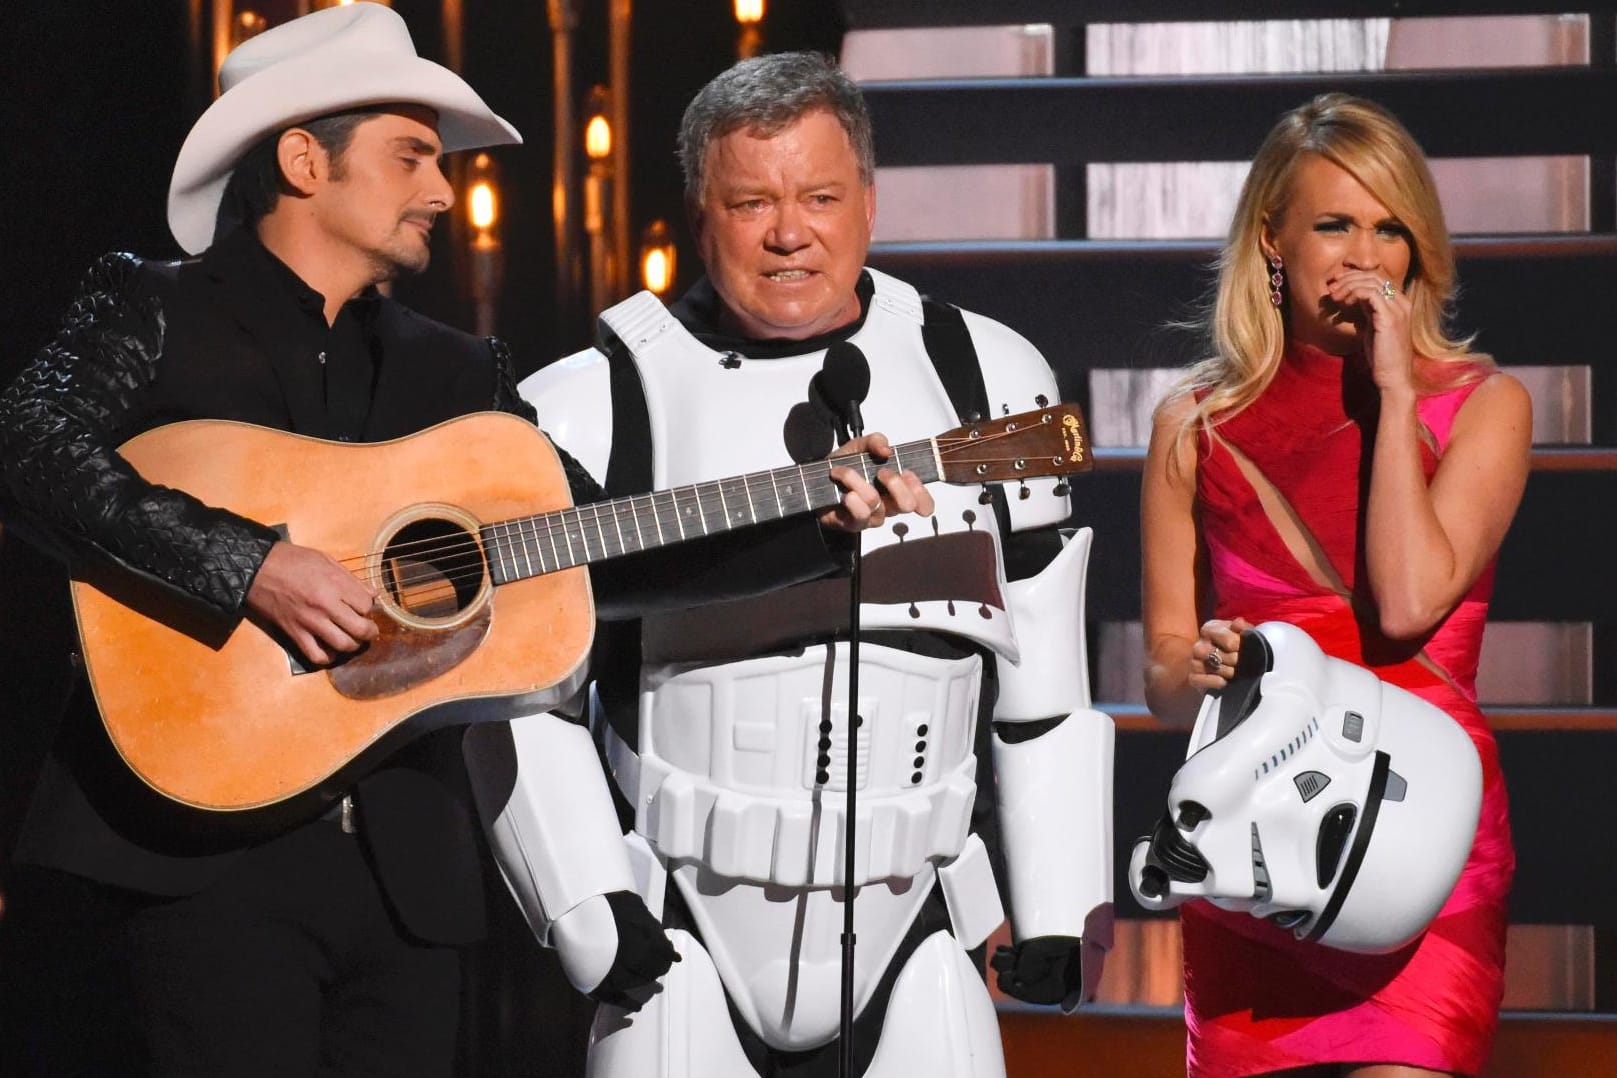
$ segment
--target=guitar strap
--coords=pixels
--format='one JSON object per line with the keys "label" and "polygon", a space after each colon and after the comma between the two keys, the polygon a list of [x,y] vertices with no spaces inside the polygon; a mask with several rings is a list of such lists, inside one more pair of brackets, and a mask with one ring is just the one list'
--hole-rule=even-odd
{"label": "guitar strap", "polygon": [[652,490],[653,465],[649,412],[646,396],[637,365],[627,345],[615,337],[606,342],[612,415],[611,446],[605,482],[606,492],[615,497]]}
{"label": "guitar strap", "polygon": [[[924,318],[922,332],[924,348],[962,424],[989,418],[990,405],[978,355],[960,308],[923,295],[922,304]],[[994,483],[986,486],[1002,537],[1009,536],[1012,530],[1004,484]]]}

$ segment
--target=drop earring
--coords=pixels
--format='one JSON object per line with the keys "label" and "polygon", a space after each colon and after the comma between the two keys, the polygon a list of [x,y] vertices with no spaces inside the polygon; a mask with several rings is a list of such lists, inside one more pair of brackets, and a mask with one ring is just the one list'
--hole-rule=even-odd
{"label": "drop earring", "polygon": [[1282,291],[1285,281],[1283,270],[1283,262],[1279,255],[1270,255],[1268,261],[1271,271],[1269,278],[1269,297],[1273,306],[1278,309],[1282,307],[1284,302]]}

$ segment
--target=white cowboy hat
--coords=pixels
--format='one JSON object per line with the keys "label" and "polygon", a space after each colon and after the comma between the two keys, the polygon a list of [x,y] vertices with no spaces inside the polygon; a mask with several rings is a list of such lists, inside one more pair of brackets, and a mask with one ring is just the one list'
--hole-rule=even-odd
{"label": "white cowboy hat", "polygon": [[277,26],[244,42],[224,59],[219,76],[221,95],[196,121],[178,155],[169,191],[168,220],[173,235],[185,251],[198,254],[212,243],[218,210],[229,176],[243,154],[265,136],[289,126],[346,109],[397,102],[423,105],[436,110],[444,152],[523,141],[513,126],[490,110],[470,86],[450,70],[418,56],[404,20],[388,7],[364,2],[324,9]]}

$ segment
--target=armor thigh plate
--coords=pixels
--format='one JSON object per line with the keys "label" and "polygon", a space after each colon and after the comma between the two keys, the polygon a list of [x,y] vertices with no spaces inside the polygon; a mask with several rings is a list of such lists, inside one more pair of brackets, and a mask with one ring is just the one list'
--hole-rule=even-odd
{"label": "armor thigh plate", "polygon": [[[722,877],[796,887],[842,885],[847,743],[847,645],[809,647],[802,654],[765,657],[713,667],[664,667],[647,670],[642,693],[637,828],[667,860],[695,860]],[[875,646],[861,648],[857,752],[858,806],[855,883],[913,876],[932,860],[953,858],[964,846],[975,791],[973,741],[981,679],[979,656],[948,661]]]}

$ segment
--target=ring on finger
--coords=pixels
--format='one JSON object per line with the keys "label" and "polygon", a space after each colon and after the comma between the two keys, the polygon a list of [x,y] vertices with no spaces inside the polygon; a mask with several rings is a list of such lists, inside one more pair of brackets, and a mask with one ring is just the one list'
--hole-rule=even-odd
{"label": "ring on finger", "polygon": [[1203,664],[1207,671],[1214,674],[1218,673],[1222,669],[1223,662],[1222,657],[1216,649],[1203,658]]}
{"label": "ring on finger", "polygon": [[1396,296],[1398,292],[1397,288],[1390,279],[1382,281],[1380,291],[1383,297],[1390,300]]}

